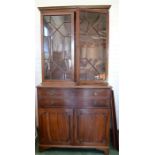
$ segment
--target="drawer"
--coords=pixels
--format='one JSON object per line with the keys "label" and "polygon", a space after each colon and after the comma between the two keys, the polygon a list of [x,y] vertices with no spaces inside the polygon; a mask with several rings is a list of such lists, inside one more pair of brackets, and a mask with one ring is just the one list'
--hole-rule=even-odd
{"label": "drawer", "polygon": [[38,102],[39,106],[43,107],[58,106],[75,106],[75,95],[74,90],[70,89],[61,89],[41,88],[43,89],[38,89]]}
{"label": "drawer", "polygon": [[88,107],[110,107],[110,106],[111,90],[109,89],[98,89],[95,88],[91,89],[78,89],[77,96],[78,96],[77,99],[77,106],[83,107],[81,106]]}
{"label": "drawer", "polygon": [[97,98],[100,99],[98,98],[103,99],[109,99],[111,94],[111,90],[109,89],[96,89],[92,88],[94,89],[79,89],[77,94],[78,94],[79,97],[86,98]]}
{"label": "drawer", "polygon": [[38,88],[38,96],[39,96],[43,97],[41,98],[46,97],[44,98],[49,97],[53,97],[51,98],[56,97],[65,97],[74,96],[75,95],[74,90],[76,89],[63,89],[59,88],[61,89],[57,88]]}

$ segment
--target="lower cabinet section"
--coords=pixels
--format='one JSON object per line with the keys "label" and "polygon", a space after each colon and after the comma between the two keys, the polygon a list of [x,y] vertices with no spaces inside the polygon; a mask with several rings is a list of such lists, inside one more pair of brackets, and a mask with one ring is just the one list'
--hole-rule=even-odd
{"label": "lower cabinet section", "polygon": [[46,109],[39,109],[39,126],[40,126],[39,130],[40,144],[49,145],[51,144],[56,145],[88,145],[86,146],[93,145],[108,145],[109,143],[109,137],[110,115],[110,110],[108,109],[74,109],[54,108],[50,108]]}
{"label": "lower cabinet section", "polygon": [[38,104],[39,126],[39,146],[41,150],[53,147],[76,148],[94,148],[104,150],[105,155],[108,155],[109,147],[109,139],[110,135],[109,130],[110,126],[111,98],[111,88],[105,89],[89,88],[85,89],[80,88],[70,89],[64,88],[66,89],[56,88],[38,88]]}

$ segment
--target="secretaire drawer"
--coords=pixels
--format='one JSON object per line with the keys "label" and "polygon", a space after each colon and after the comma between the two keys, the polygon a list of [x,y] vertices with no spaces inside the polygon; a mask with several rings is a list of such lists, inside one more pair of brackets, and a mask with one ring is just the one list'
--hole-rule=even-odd
{"label": "secretaire drawer", "polygon": [[110,107],[110,98],[111,90],[109,89],[101,89],[91,88],[86,89],[78,88],[56,88],[38,88],[38,102],[39,106],[43,107],[58,106],[73,106],[98,107]]}

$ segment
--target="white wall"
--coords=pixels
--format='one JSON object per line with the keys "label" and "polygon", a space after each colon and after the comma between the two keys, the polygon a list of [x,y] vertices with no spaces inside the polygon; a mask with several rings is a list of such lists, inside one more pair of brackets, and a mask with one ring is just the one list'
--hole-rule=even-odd
{"label": "white wall", "polygon": [[60,6],[79,5],[112,5],[110,11],[110,36],[109,55],[109,84],[112,85],[114,90],[115,96],[116,107],[117,121],[118,127],[119,125],[119,116],[118,118],[119,110],[119,86],[118,81],[119,81],[118,77],[119,61],[119,41],[118,22],[118,0],[78,0],[74,1],[70,0],[35,0],[36,6],[36,52],[35,63],[36,61],[35,68],[35,75],[36,73],[35,80],[35,84],[37,85],[41,83],[41,58],[40,39],[40,18],[39,9],[38,11],[37,7],[50,6]]}

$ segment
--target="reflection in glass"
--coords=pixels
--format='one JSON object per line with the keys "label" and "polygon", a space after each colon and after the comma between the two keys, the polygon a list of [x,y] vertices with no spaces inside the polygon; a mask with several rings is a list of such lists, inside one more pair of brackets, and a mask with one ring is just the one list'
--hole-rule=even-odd
{"label": "reflection in glass", "polygon": [[45,77],[43,78],[50,80],[50,79],[55,80],[71,80],[71,15],[64,15],[60,16],[44,16],[44,75]]}
{"label": "reflection in glass", "polygon": [[98,13],[85,12],[81,12],[80,17],[80,80],[105,80],[105,74],[106,54],[105,48],[106,41],[106,26],[105,21],[106,19],[104,14]]}

